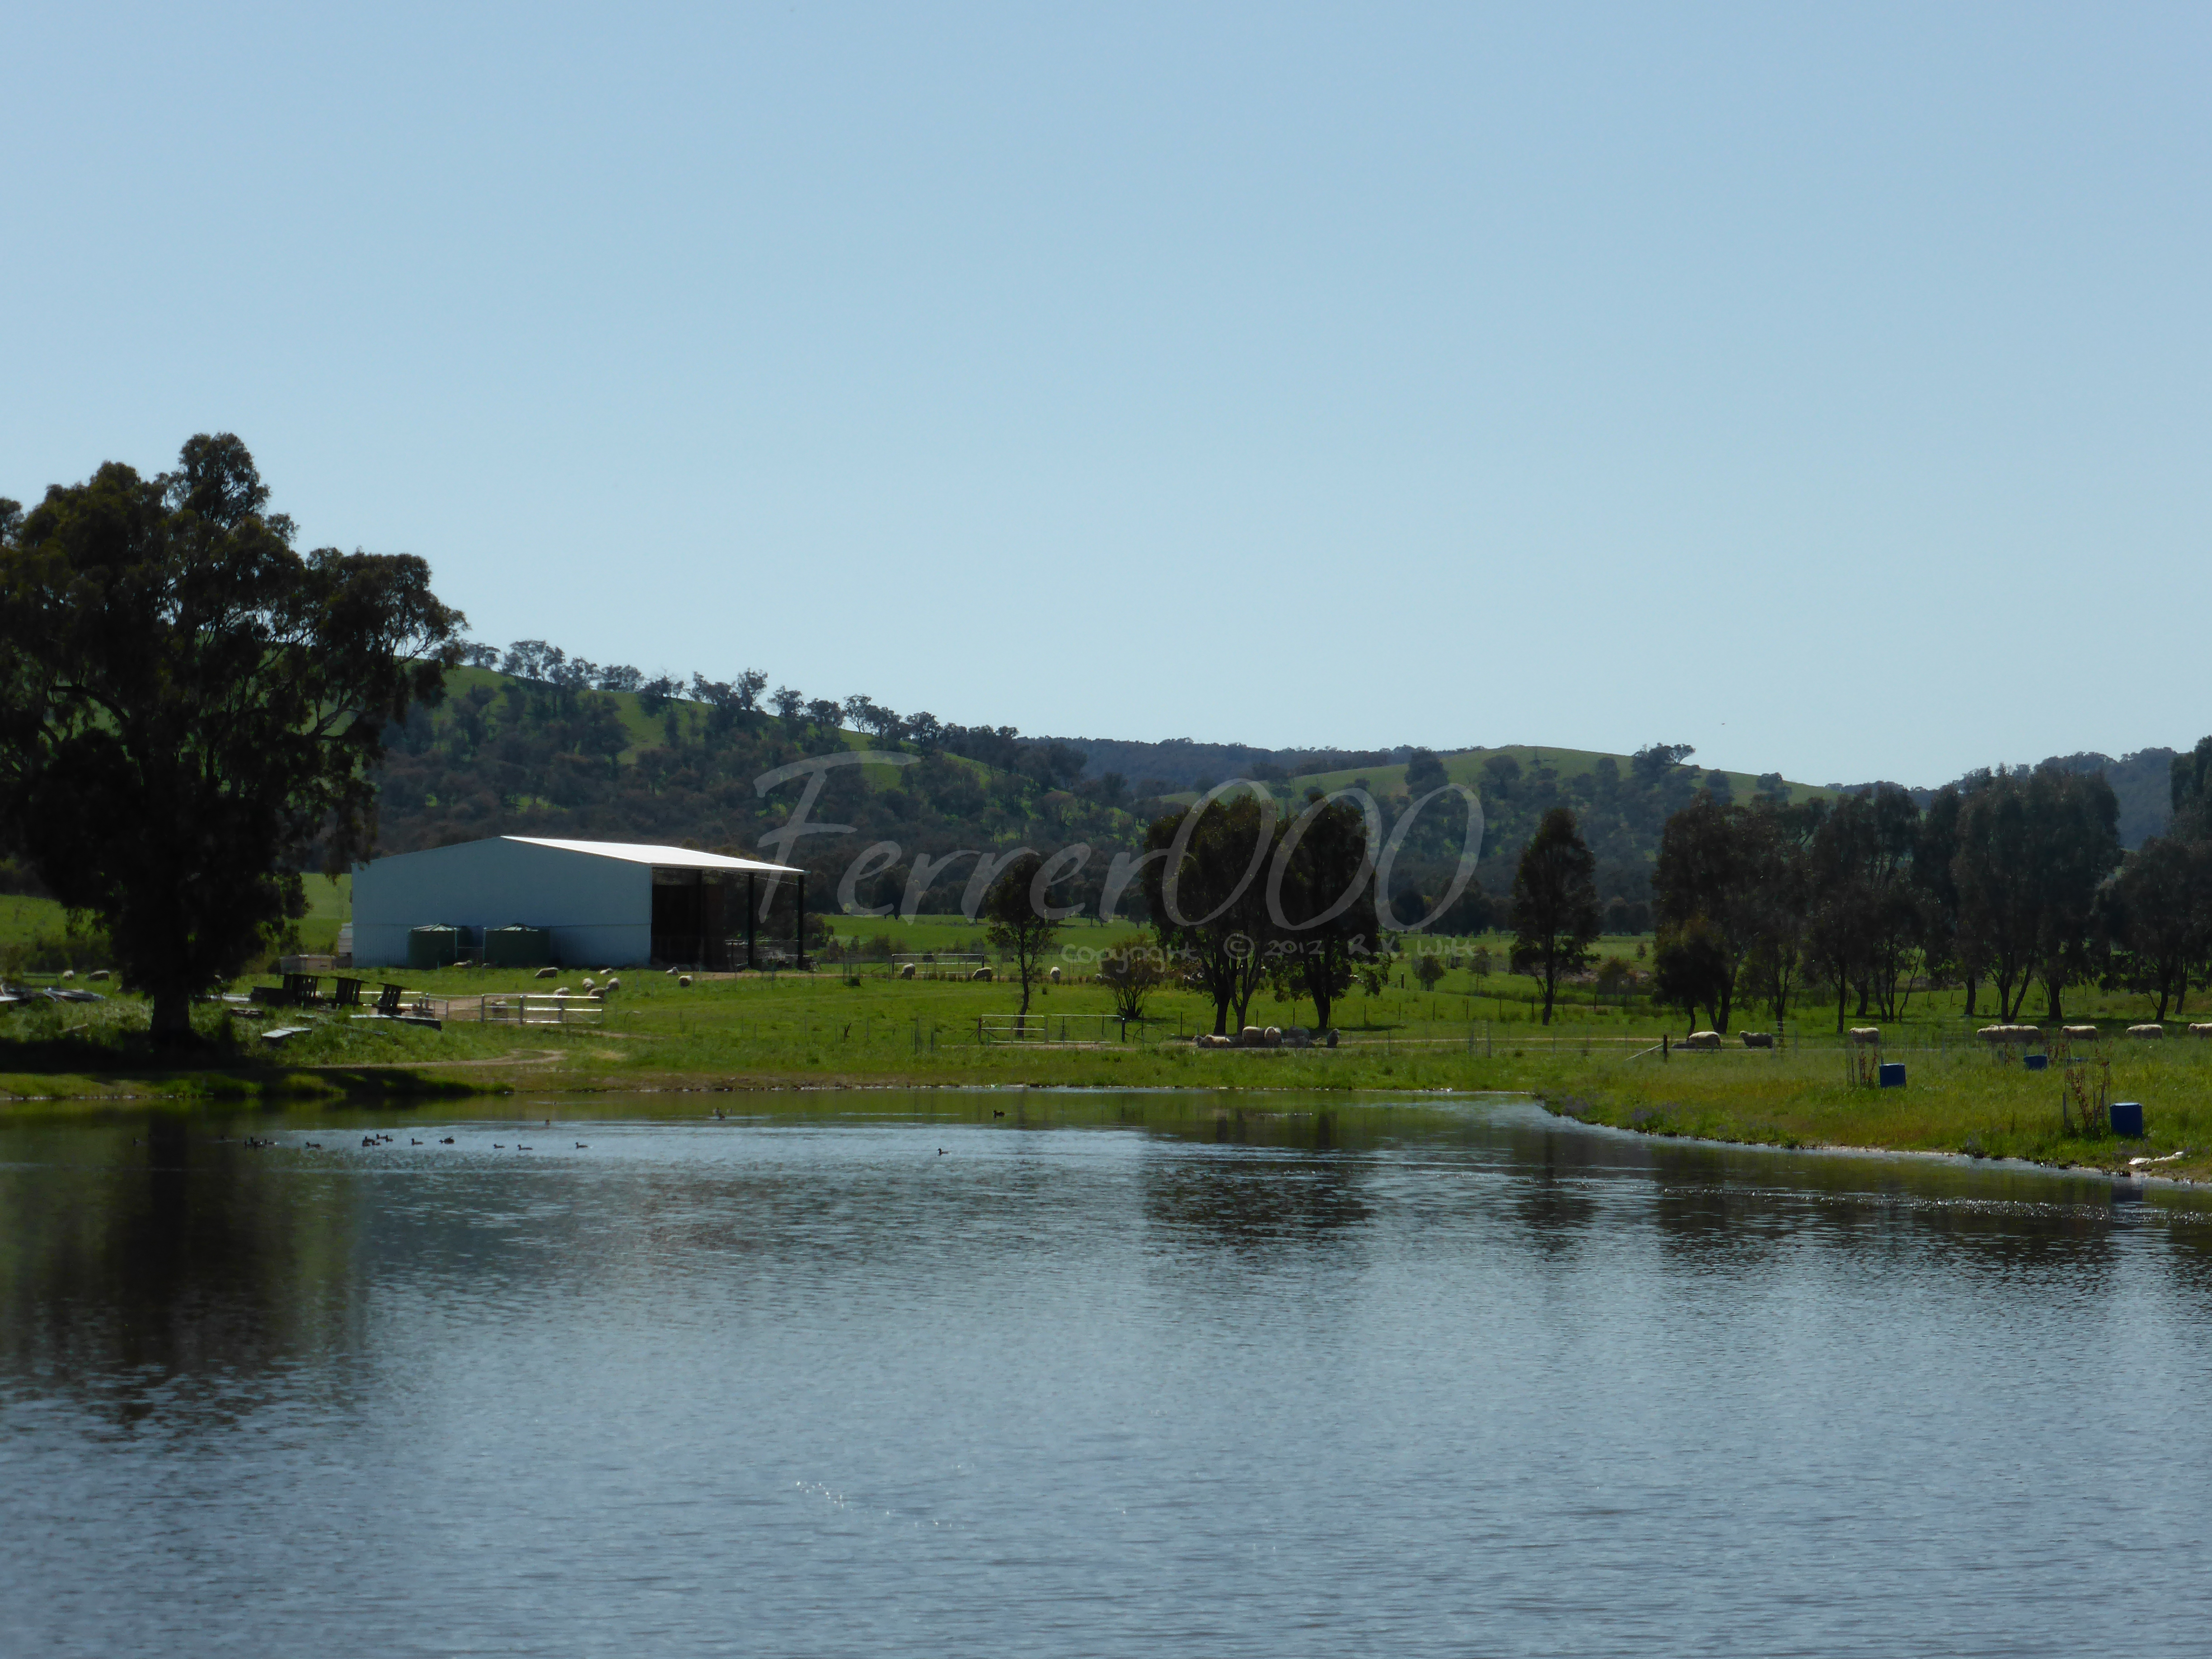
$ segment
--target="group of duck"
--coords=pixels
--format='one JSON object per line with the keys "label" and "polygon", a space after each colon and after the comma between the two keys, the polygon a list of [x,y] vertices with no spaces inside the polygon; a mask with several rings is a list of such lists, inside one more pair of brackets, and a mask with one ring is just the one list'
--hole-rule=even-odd
{"label": "group of duck", "polygon": [[[362,1137],[359,1145],[365,1150],[398,1144],[393,1135],[381,1132],[374,1132]],[[240,1144],[249,1149],[275,1148],[284,1144],[276,1139],[248,1134]],[[431,1144],[448,1146],[456,1145],[456,1137],[448,1135],[433,1143],[411,1136],[408,1144],[415,1148]],[[322,1150],[324,1144],[308,1139],[298,1144],[305,1150]],[[512,1149],[523,1152],[535,1150],[531,1145],[514,1142]],[[588,1143],[579,1141],[573,1143],[576,1150],[588,1150]],[[508,1150],[508,1143],[493,1143],[494,1150]],[[215,1137],[216,1143],[228,1143],[231,1139],[226,1134]],[[132,1145],[145,1144],[142,1138],[133,1137]]]}

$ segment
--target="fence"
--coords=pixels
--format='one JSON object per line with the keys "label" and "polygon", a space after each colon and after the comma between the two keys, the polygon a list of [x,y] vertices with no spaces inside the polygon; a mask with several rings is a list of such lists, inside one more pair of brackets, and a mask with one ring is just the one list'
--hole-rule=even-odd
{"label": "fence", "polygon": [[[1044,1042],[1060,1044],[1139,1043],[1164,1040],[1164,1023],[1124,1019],[1115,1015],[1036,1015],[1025,1016],[978,1016],[975,1024],[978,1044],[1012,1042]],[[1147,1027],[1158,1024],[1163,1029],[1158,1036],[1148,1036]]]}
{"label": "fence", "polygon": [[[565,997],[517,994],[509,995],[487,994],[477,1000],[476,1017],[479,1023],[490,1024],[580,1025],[593,1026],[605,1024],[605,1003],[597,997]],[[447,1018],[455,1018],[449,1002],[442,1014]]]}
{"label": "fence", "polygon": [[[977,969],[990,964],[985,953],[939,951],[926,953],[901,953],[880,959],[885,965],[885,972],[895,977],[931,980],[969,980]],[[854,966],[866,965],[866,958],[854,958]]]}

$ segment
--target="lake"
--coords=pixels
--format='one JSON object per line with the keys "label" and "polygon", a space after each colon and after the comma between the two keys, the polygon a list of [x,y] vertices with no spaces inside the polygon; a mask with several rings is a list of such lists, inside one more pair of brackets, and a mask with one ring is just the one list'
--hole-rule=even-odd
{"label": "lake", "polygon": [[2202,1653],[2212,1577],[2204,1480],[2212,1435],[2212,1200],[2165,1189],[2117,1203],[2106,1182],[1994,1166],[1656,1144],[1553,1120],[1526,1102],[1233,1103],[1211,1096],[872,1092],[593,1097],[356,1113],[10,1117],[0,1129],[0,1642],[9,1653],[1072,1655]]}

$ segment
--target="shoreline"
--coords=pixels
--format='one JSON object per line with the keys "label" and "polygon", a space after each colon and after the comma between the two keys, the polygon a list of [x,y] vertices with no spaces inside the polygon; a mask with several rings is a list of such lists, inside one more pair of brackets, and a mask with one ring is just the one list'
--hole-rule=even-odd
{"label": "shoreline", "polygon": [[[319,1108],[339,1111],[531,1095],[754,1095],[866,1093],[1112,1095],[1235,1097],[1266,1111],[1271,1097],[1333,1095],[1351,1105],[1369,1096],[1426,1104],[1501,1098],[1528,1101],[1550,1120],[1650,1143],[1674,1141],[1717,1148],[1915,1160],[2101,1178],[2107,1182],[2194,1191],[2212,1186],[2212,1160],[2187,1146],[2172,1174],[2115,1162],[2117,1155],[2151,1143],[2081,1142],[2079,1151],[2108,1152],[2106,1159],[1972,1151],[1959,1146],[1887,1144],[1874,1139],[1734,1133],[1701,1115],[1696,1127],[1647,1107],[1645,1122],[1610,1121],[1638,1111],[1618,1100],[1594,1101],[1583,1091],[1601,1082],[1594,1066],[1571,1077],[1466,1077],[1449,1082],[1306,1079],[1293,1082],[1224,1077],[1139,1082],[1034,1077],[859,1076],[806,1068],[726,1075],[659,1069],[630,1078],[580,1066],[583,1075],[548,1074],[576,1057],[540,1048],[522,1055],[356,1066],[331,1065],[232,1069],[148,1068],[119,1091],[116,1075],[16,1073],[0,1076],[0,1108],[93,1110],[140,1106],[173,1110]],[[95,1085],[83,1090],[52,1089],[73,1075]],[[1923,1125],[1899,1140],[1926,1139]],[[1267,1062],[1274,1054],[1223,1057]],[[1480,1063],[1489,1073],[1510,1068],[1491,1060]],[[1557,1073],[1559,1065],[1519,1068]],[[25,1091],[34,1079],[51,1086]]]}
{"label": "shoreline", "polygon": [[1662,1141],[1729,1150],[1743,1150],[1783,1154],[1925,1160],[1954,1165],[1962,1169],[2003,1169],[2047,1175],[2075,1175],[2101,1177],[2110,1182],[2166,1186],[2176,1189],[2201,1190],[2212,1186],[2212,1172],[2201,1178],[2140,1172],[2084,1163],[2045,1161],[2018,1157],[1990,1157],[1939,1149],[1826,1143],[1790,1145],[1775,1141],[1743,1140],[1651,1131],[1587,1120],[1558,1109],[1542,1096],[1531,1096],[1553,1120],[1630,1139],[1632,1143],[1650,1145]]}

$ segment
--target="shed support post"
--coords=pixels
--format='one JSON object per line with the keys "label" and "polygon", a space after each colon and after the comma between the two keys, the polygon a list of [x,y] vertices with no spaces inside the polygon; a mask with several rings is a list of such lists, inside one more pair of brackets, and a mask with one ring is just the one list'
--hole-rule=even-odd
{"label": "shed support post", "polygon": [[757,968],[756,939],[757,921],[757,874],[749,872],[747,877],[747,897],[745,916],[746,969],[750,971]]}
{"label": "shed support post", "polygon": [[805,972],[808,968],[804,949],[805,911],[805,872],[801,870],[796,876],[795,933],[794,947],[798,969]]}

